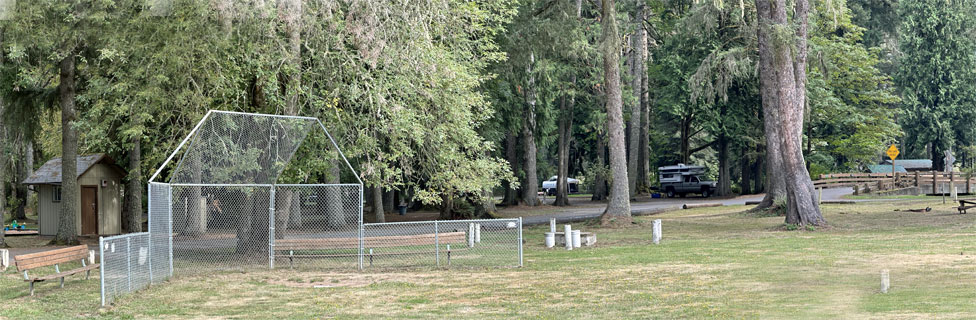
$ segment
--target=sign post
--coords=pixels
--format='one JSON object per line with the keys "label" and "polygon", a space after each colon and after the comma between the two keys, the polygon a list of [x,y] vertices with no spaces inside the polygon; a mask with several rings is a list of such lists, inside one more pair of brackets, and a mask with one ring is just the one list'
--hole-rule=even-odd
{"label": "sign post", "polygon": [[888,155],[892,162],[892,164],[893,187],[894,187],[894,183],[896,183],[897,174],[895,168],[895,160],[899,154],[900,153],[897,147],[893,144],[887,149],[886,154]]}

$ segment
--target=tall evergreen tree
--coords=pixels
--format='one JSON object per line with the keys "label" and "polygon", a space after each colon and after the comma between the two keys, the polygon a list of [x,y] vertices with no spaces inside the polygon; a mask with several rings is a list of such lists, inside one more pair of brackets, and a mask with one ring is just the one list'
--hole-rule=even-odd
{"label": "tall evergreen tree", "polygon": [[902,53],[895,80],[903,99],[903,116],[900,120],[905,131],[904,147],[907,154],[925,156],[931,159],[936,170],[943,169],[944,152],[951,147],[974,145],[973,124],[976,119],[976,106],[973,99],[976,94],[976,48],[972,34],[976,20],[972,15],[976,0],[902,0],[899,4],[899,14],[901,18],[899,45]]}

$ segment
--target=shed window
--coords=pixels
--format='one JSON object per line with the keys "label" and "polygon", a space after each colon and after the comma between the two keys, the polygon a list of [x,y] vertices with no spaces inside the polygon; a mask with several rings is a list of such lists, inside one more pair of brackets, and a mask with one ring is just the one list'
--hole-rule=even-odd
{"label": "shed window", "polygon": [[62,196],[61,191],[62,191],[60,186],[57,186],[53,187],[53,193],[52,202],[61,202],[61,198]]}

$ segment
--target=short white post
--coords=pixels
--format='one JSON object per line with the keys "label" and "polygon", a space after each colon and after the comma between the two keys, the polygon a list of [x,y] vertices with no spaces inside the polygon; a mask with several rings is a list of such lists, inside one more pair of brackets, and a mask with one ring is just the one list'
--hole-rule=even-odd
{"label": "short white post", "polygon": [[556,220],[553,216],[551,219],[550,217],[550,232],[555,233],[556,231]]}
{"label": "short white post", "polygon": [[564,228],[564,239],[565,245],[567,250],[571,250],[573,249],[572,238],[572,232],[571,225],[565,225]]}
{"label": "short white post", "polygon": [[887,293],[890,287],[889,272],[887,269],[883,269],[881,273],[881,293]]}
{"label": "short white post", "polygon": [[468,247],[474,247],[475,239],[475,227],[474,223],[469,223],[468,240]]}
{"label": "short white post", "polygon": [[[9,264],[9,251],[6,249],[0,249],[0,271],[4,271],[8,268]],[[1,233],[4,230],[0,230]]]}
{"label": "short white post", "polygon": [[89,250],[88,263],[91,264],[95,264],[95,251],[93,250]]}
{"label": "short white post", "polygon": [[546,232],[545,235],[545,244],[546,248],[553,248],[555,244],[555,232]]}
{"label": "short white post", "polygon": [[659,244],[662,237],[662,231],[661,220],[657,219],[653,221],[652,238],[654,244]]}
{"label": "short white post", "polygon": [[481,231],[481,227],[480,223],[476,223],[475,225],[474,223],[475,228],[475,232],[474,233],[475,237],[475,241],[476,243],[480,243],[481,242],[480,235]]}
{"label": "short white post", "polygon": [[573,247],[576,248],[580,248],[581,246],[581,237],[580,230],[572,230],[572,239]]}
{"label": "short white post", "polygon": [[821,204],[822,202],[823,191],[823,187],[819,187],[818,190],[818,204]]}

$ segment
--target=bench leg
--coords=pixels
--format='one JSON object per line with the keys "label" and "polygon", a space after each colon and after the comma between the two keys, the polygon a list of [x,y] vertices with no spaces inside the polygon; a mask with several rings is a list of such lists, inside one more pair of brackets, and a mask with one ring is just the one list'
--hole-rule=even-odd
{"label": "bench leg", "polygon": [[449,267],[451,264],[451,251],[447,251],[447,263]]}
{"label": "bench leg", "polygon": [[29,284],[29,288],[30,296],[33,296],[34,294],[34,282],[30,282]]}
{"label": "bench leg", "polygon": [[60,288],[64,288],[64,281],[65,277],[61,277],[60,280]]}
{"label": "bench leg", "polygon": [[85,280],[88,280],[90,276],[90,271],[92,270],[88,270],[87,269],[86,274]]}

